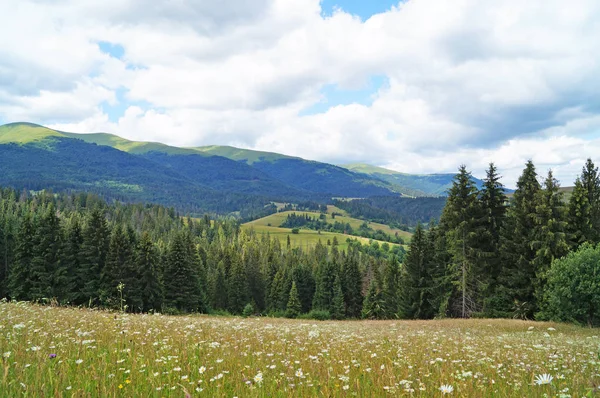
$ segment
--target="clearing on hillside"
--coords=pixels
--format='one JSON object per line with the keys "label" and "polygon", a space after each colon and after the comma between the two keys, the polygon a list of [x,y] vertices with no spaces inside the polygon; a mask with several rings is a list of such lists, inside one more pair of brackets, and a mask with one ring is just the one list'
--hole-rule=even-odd
{"label": "clearing on hillside", "polygon": [[0,352],[3,368],[0,378],[0,396],[5,397],[29,396],[176,397],[347,397],[403,396],[432,397],[444,395],[461,397],[573,397],[592,396],[600,371],[598,348],[600,341],[597,331],[568,325],[508,320],[373,321],[322,322],[265,318],[234,318],[199,316],[132,315],[90,310],[43,307],[25,303],[0,303]]}

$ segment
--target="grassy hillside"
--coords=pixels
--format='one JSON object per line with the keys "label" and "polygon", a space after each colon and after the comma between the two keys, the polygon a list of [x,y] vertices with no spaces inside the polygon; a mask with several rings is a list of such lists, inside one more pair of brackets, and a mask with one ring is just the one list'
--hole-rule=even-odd
{"label": "grassy hillside", "polygon": [[280,154],[271,152],[267,152],[244,149],[237,148],[229,146],[222,146],[215,145],[211,146],[206,146],[191,148],[193,149],[206,154],[225,157],[237,161],[242,161],[250,165],[256,162],[264,161],[269,162],[282,159],[301,159],[299,158]]}
{"label": "grassy hillside", "polygon": [[53,137],[65,137],[63,133],[34,124],[28,123],[13,123],[0,126],[0,144],[14,143],[19,144],[26,144],[41,141]]}
{"label": "grassy hillside", "polygon": [[315,246],[319,240],[323,244],[327,244],[328,240],[332,241],[335,236],[338,241],[340,249],[345,250],[348,248],[347,238],[356,239],[363,244],[369,244],[369,239],[336,233],[330,232],[323,232],[319,233],[316,231],[301,229],[298,234],[293,234],[289,228],[282,228],[252,223],[242,224],[242,229],[247,230],[253,230],[259,234],[267,233],[273,238],[278,238],[283,248],[287,243],[287,238],[289,235],[292,248],[300,248],[304,249]]}
{"label": "grassy hillside", "polygon": [[[252,221],[250,224],[257,226],[273,226],[278,227],[283,223],[289,215],[294,213],[298,215],[307,214],[312,217],[319,218],[321,213],[305,211],[286,211],[273,214],[257,220]],[[410,232],[392,228],[386,225],[372,222],[366,222],[373,230],[381,230],[385,233],[391,235],[397,234],[407,241],[409,241],[412,235]],[[331,212],[328,213],[326,220],[329,224],[333,224],[336,221],[343,223],[348,223],[354,229],[358,229],[366,221],[346,216],[335,216],[335,220],[331,218]]]}
{"label": "grassy hillside", "polygon": [[[387,182],[397,187],[402,187],[408,195],[415,196],[440,196],[445,195],[447,191],[452,185],[454,174],[407,174],[379,167],[363,164],[350,164],[342,166],[348,169],[374,177]],[[476,178],[474,178],[479,187],[483,182]]]}
{"label": "grassy hillside", "polygon": [[[430,321],[317,321],[278,319],[262,317],[239,318],[235,317],[140,315],[74,308],[57,308],[19,303],[0,303],[0,352],[3,356],[3,374],[0,378],[0,395],[4,397],[185,397],[372,397],[395,396],[442,397],[441,386],[454,390],[448,397],[592,397],[597,378],[598,333],[596,329],[561,324],[499,319],[449,319]],[[547,385],[535,383],[536,377],[546,373],[553,376]]]}

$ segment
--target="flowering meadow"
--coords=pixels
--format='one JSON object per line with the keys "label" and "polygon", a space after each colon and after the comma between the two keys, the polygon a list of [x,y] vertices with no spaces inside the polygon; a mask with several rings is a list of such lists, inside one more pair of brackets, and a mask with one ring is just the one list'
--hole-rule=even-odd
{"label": "flowering meadow", "polygon": [[0,397],[59,397],[291,397],[397,396],[524,397],[572,397],[593,396],[595,383],[600,377],[600,331],[568,325],[507,320],[373,321],[336,321],[325,322],[263,318],[245,318],[193,316],[135,315],[93,310],[47,307],[24,303],[0,303]]}

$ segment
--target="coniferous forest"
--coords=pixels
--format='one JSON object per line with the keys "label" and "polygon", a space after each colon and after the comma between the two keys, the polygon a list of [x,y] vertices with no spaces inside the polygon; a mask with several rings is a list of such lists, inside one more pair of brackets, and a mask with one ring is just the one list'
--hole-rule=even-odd
{"label": "coniferous forest", "polygon": [[406,255],[397,251],[386,256],[375,255],[351,243],[346,251],[325,242],[307,250],[284,245],[269,236],[241,230],[237,220],[183,217],[174,209],[156,205],[107,203],[96,195],[81,193],[63,194],[20,192],[10,189],[0,190],[0,296],[9,300],[27,300],[58,305],[102,307],[131,312],[201,313],[222,313],[334,319],[358,318],[379,319],[429,319],[443,317],[494,317],[567,321],[592,325],[600,324],[600,282],[596,276],[600,255],[600,176],[592,160],[588,160],[567,199],[550,171],[546,176],[539,176],[533,163],[528,161],[518,181],[516,191],[508,197],[495,166],[491,164],[480,190],[465,166],[459,167],[439,221],[417,226]]}

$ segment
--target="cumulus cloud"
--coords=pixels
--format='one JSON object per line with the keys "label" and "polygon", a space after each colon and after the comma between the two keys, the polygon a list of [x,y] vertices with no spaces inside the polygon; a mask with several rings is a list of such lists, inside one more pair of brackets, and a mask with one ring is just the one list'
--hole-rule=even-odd
{"label": "cumulus cloud", "polygon": [[[50,1],[10,0],[0,4],[0,14],[8,16],[0,27],[0,119],[6,121],[28,120],[78,132],[106,131],[137,140],[157,140],[176,145],[228,144],[289,154],[333,163],[366,162],[408,172],[451,172],[464,162],[480,177],[489,161],[496,161],[511,186],[528,158],[535,160],[541,173],[552,167],[564,185],[570,185],[585,159],[598,153],[600,126],[600,57],[600,23],[600,3],[594,0],[572,0],[568,6],[557,0],[500,0],[492,3],[476,0],[408,0],[370,18],[359,18],[338,8],[330,17],[322,14],[319,0],[232,0],[174,1],[108,0],[104,2],[65,0]],[[305,112],[323,99],[323,87],[351,90],[364,89],[372,76],[385,76],[386,83],[361,104],[333,105],[322,113],[312,114]],[[116,116],[105,114],[103,104],[118,102],[117,90],[124,93],[123,113]],[[100,51],[100,41],[121,45],[125,53],[118,59]]]}

